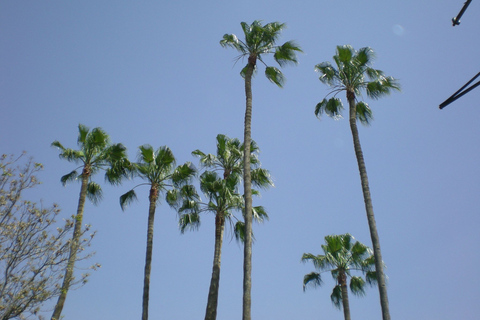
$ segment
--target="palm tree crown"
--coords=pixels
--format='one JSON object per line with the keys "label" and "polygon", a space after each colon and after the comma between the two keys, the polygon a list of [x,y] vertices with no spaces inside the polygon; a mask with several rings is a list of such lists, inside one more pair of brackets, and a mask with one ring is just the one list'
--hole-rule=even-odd
{"label": "palm tree crown", "polygon": [[[354,237],[347,233],[342,235],[330,235],[325,237],[325,244],[321,245],[324,255],[314,255],[310,253],[304,253],[302,257],[302,262],[312,261],[315,267],[320,272],[312,272],[304,276],[304,291],[307,285],[317,286],[322,284],[321,272],[330,272],[336,283],[331,295],[331,299],[334,305],[340,309],[343,305],[346,312],[346,319],[349,319],[349,310],[347,288],[347,278],[350,278],[350,289],[353,294],[360,296],[365,295],[365,283],[372,285],[376,284],[375,260],[371,249],[356,240],[354,243]],[[352,275],[352,271],[358,271],[365,274],[366,281],[361,277]]]}
{"label": "palm tree crown", "polygon": [[[367,46],[356,51],[349,45],[343,46],[337,46],[336,54],[333,58],[336,64],[336,68],[328,62],[324,62],[316,65],[315,69],[320,75],[319,80],[333,89],[329,94],[334,94],[334,97],[327,100],[326,98],[316,105],[315,112],[316,116],[320,117],[323,112],[334,118],[340,118],[343,109],[343,105],[340,99],[335,96],[340,92],[346,90],[347,98],[356,101],[357,98],[364,90],[369,98],[376,99],[388,95],[394,90],[401,90],[397,80],[392,77],[384,75],[383,71],[371,67],[375,57],[373,50]],[[367,103],[361,101],[356,103],[356,116],[359,121],[364,124],[368,124],[372,118],[372,112]]]}
{"label": "palm tree crown", "polygon": [[261,21],[256,20],[250,25],[241,21],[241,26],[246,40],[241,40],[234,34],[225,34],[220,42],[223,47],[232,47],[241,53],[236,60],[246,57],[248,58],[248,62],[241,72],[242,77],[245,77],[248,66],[251,65],[256,69],[257,60],[261,61],[266,67],[265,74],[268,79],[280,87],[284,85],[285,79],[281,71],[277,68],[272,66],[268,66],[264,60],[264,55],[273,54],[275,61],[282,67],[290,63],[297,65],[296,52],[302,52],[299,46],[293,41],[288,41],[281,45],[275,45],[282,31],[286,26],[284,23],[274,22],[262,25]]}

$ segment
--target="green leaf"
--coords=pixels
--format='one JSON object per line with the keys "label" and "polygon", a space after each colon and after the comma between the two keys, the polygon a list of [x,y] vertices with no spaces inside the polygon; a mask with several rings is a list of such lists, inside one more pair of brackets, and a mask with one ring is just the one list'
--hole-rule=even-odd
{"label": "green leaf", "polygon": [[87,186],[87,196],[90,201],[92,201],[93,204],[96,205],[100,202],[103,196],[103,193],[101,188],[99,184],[94,182],[89,182]]}
{"label": "green leaf", "polygon": [[320,274],[315,272],[311,272],[311,273],[305,275],[303,281],[303,290],[305,291],[307,286],[318,287],[316,286],[321,286],[323,282]]}
{"label": "green leaf", "polygon": [[65,175],[61,177],[61,182],[64,187],[67,183],[77,180],[78,174],[76,170],[74,170],[68,174]]}
{"label": "green leaf", "polygon": [[283,86],[285,82],[285,79],[282,72],[277,68],[275,67],[267,67],[265,71],[265,74],[267,78],[268,79],[275,84],[280,87],[284,87]]}
{"label": "green leaf", "polygon": [[369,107],[367,103],[366,103],[362,101],[356,104],[356,111],[357,119],[364,125],[369,125],[371,120],[373,120],[373,116],[372,111]]}
{"label": "green leaf", "polygon": [[123,211],[126,207],[135,201],[139,200],[138,199],[136,194],[134,190],[133,189],[129,191],[121,196],[120,197],[120,205]]}
{"label": "green leaf", "polygon": [[343,105],[340,99],[336,98],[331,98],[328,100],[324,99],[319,103],[316,106],[315,110],[315,114],[320,120],[321,115],[324,113],[328,114],[327,115],[335,120],[338,120],[342,118]]}

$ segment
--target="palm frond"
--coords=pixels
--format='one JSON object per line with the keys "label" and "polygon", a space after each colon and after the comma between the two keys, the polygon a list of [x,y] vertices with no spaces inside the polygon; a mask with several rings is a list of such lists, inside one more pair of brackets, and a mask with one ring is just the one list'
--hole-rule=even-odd
{"label": "palm frond", "polygon": [[364,296],[365,294],[365,281],[363,278],[356,276],[352,276],[350,282],[350,289],[353,294],[359,296]]}
{"label": "palm frond", "polygon": [[181,233],[183,233],[187,230],[196,230],[199,228],[200,224],[200,216],[195,212],[191,212],[193,213],[189,213],[180,215],[179,222],[179,226]]}
{"label": "palm frond", "polygon": [[331,98],[329,99],[324,99],[319,103],[316,106],[315,110],[315,114],[320,120],[321,115],[324,113],[336,120],[341,119],[342,117],[343,105],[340,99],[336,98]]}
{"label": "palm frond", "polygon": [[342,308],[342,299],[343,301],[342,294],[341,285],[336,285],[333,289],[332,293],[330,297],[332,302],[335,307],[341,310]]}
{"label": "palm frond", "polygon": [[283,45],[276,47],[275,53],[274,54],[274,58],[277,63],[282,67],[288,64],[296,64],[298,63],[296,55],[296,52],[302,52],[302,51],[298,45],[293,41],[288,41],[283,44]]}
{"label": "palm frond", "polygon": [[120,196],[120,205],[122,210],[125,210],[127,206],[134,202],[138,200],[137,196],[134,190],[133,189]]}
{"label": "palm frond", "polygon": [[103,197],[103,193],[101,188],[99,184],[94,182],[89,182],[87,186],[87,196],[90,201],[95,205],[96,205],[100,202]]}
{"label": "palm frond", "polygon": [[256,206],[252,208],[252,215],[254,220],[259,223],[263,223],[264,221],[269,219],[268,215],[266,211],[263,206]]}
{"label": "palm frond", "polygon": [[61,179],[60,179],[63,186],[64,186],[68,183],[76,180],[78,177],[79,176],[77,171],[75,170],[73,170],[73,171],[61,177]]}
{"label": "palm frond", "polygon": [[315,287],[320,286],[322,285],[323,281],[322,281],[320,273],[312,272],[310,273],[305,275],[303,281],[303,290],[305,291],[307,286]]}
{"label": "palm frond", "polygon": [[283,86],[285,82],[285,78],[283,74],[278,68],[269,66],[271,67],[266,67],[265,72],[265,74],[268,80],[269,80],[275,84],[280,87],[284,87]]}

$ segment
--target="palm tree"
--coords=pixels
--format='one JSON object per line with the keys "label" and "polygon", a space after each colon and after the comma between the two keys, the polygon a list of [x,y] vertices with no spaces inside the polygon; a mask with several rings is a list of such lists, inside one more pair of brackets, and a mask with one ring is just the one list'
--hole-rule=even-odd
{"label": "palm tree", "polygon": [[143,145],[139,147],[138,162],[132,164],[133,175],[138,176],[147,182],[138,185],[120,197],[120,204],[123,211],[128,204],[137,199],[135,188],[142,185],[150,185],[147,237],[145,265],[142,310],[142,320],[148,320],[148,314],[149,292],[151,268],[153,245],[154,221],[156,206],[159,201],[162,191],[168,198],[169,192],[175,192],[179,189],[189,189],[191,186],[187,184],[196,173],[196,169],[188,162],[175,168],[176,164],[175,158],[171,150],[165,146],[159,148],[155,151],[151,145]]}
{"label": "palm tree", "polygon": [[[234,229],[237,240],[244,239],[244,223],[233,215],[235,210],[242,211],[244,206],[244,197],[237,192],[241,180],[243,167],[243,144],[237,139],[232,139],[220,133],[217,137],[217,155],[206,154],[199,150],[194,150],[192,154],[200,158],[201,167],[209,169],[203,172],[200,178],[200,187],[208,201],[201,202],[199,196],[190,197],[196,201],[184,201],[178,210],[180,214],[180,225],[182,233],[188,228],[197,228],[200,222],[200,212],[213,213],[215,217],[215,242],[212,274],[206,310],[205,320],[216,320],[220,278],[221,253],[226,220],[233,225],[233,220],[237,220]],[[250,151],[251,151],[252,181],[255,186],[265,189],[273,185],[268,171],[260,167],[260,163],[258,159],[258,148],[252,140]],[[261,222],[268,217],[262,206],[252,208],[255,221]]]}
{"label": "palm tree", "polygon": [[[301,260],[303,262],[312,261],[315,267],[320,272],[312,272],[304,276],[304,291],[307,285],[318,286],[322,284],[321,273],[326,272],[330,272],[336,283],[331,295],[331,299],[334,305],[339,309],[343,306],[344,316],[345,320],[351,320],[350,313],[347,283],[347,279],[350,278],[350,289],[353,294],[360,296],[365,295],[365,282],[373,286],[376,282],[376,272],[374,271],[375,259],[370,248],[357,241],[354,243],[354,237],[347,233],[342,235],[330,235],[325,237],[325,244],[321,246],[324,253],[323,255],[314,255],[310,253],[304,253]],[[366,281],[361,277],[352,275],[350,271],[359,271],[366,275]]]}
{"label": "palm tree", "polygon": [[393,77],[385,76],[381,70],[373,69],[371,65],[374,59],[374,52],[369,46],[356,51],[350,46],[337,46],[336,53],[333,58],[336,64],[337,69],[328,62],[319,63],[315,68],[320,74],[320,81],[333,89],[330,93],[335,95],[331,98],[322,100],[315,108],[315,113],[318,118],[324,112],[329,116],[336,118],[340,117],[343,106],[341,100],[335,96],[341,91],[345,91],[349,107],[349,119],[353,140],[355,153],[358,164],[367,217],[376,261],[376,269],[378,276],[378,282],[383,320],[390,320],[389,306],[384,273],[383,272],[380,242],[376,226],[365,163],[362,150],[356,121],[358,120],[363,124],[368,124],[372,118],[372,112],[367,103],[356,99],[364,90],[368,97],[375,99],[388,95],[394,90],[400,90],[400,86]]}
{"label": "palm tree", "polygon": [[257,65],[257,61],[261,62],[266,66],[265,73],[267,78],[281,88],[286,80],[281,71],[277,68],[266,64],[263,59],[264,55],[273,54],[274,59],[281,67],[290,63],[297,64],[296,53],[302,51],[293,41],[289,41],[280,46],[275,44],[285,26],[284,23],[274,22],[262,25],[261,21],[255,21],[250,25],[244,22],[240,23],[244,33],[245,40],[243,41],[233,34],[225,34],[220,42],[222,47],[231,47],[237,50],[240,54],[236,60],[247,57],[247,63],[240,73],[245,80],[246,106],[244,128],[244,183],[245,205],[245,222],[246,236],[244,250],[244,269],[243,292],[243,320],[251,320],[251,271],[252,239],[251,235],[252,225],[252,194],[251,187],[250,154],[247,150],[251,140],[252,96],[252,78]]}
{"label": "palm tree", "polygon": [[[87,197],[96,205],[102,198],[102,191],[100,185],[90,180],[94,174],[101,170],[105,170],[105,177],[108,182],[115,185],[119,184],[126,173],[125,168],[128,164],[126,153],[126,148],[121,144],[111,144],[108,134],[100,128],[95,128],[90,131],[88,127],[81,124],[78,126],[79,132],[77,143],[80,148],[77,150],[66,148],[58,141],[54,141],[51,145],[60,149],[60,158],[81,165],[69,173],[60,178],[63,185],[69,182],[81,180],[81,186],[74,228],[69,256],[61,291],[52,316],[52,320],[60,319],[61,314],[71,282],[73,278],[73,272],[81,234],[82,234],[82,224],[85,201]],[[80,168],[82,173],[77,172]]]}

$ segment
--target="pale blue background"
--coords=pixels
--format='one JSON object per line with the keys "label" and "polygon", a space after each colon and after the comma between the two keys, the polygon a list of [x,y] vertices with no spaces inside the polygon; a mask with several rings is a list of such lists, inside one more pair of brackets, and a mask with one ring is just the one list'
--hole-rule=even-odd
{"label": "pale blue background", "polygon": [[[369,101],[376,119],[370,127],[360,129],[384,260],[388,267],[391,319],[423,319],[428,320],[477,319],[480,313],[479,236],[480,89],[474,90],[440,112],[437,106],[479,71],[480,4],[474,0],[464,15],[460,26],[452,27],[450,21],[460,10],[464,1],[307,1],[3,1],[0,5],[0,153],[19,153],[24,149],[46,168],[40,177],[44,184],[28,196],[48,204],[59,203],[66,218],[75,212],[80,185],[60,186],[59,178],[75,166],[59,159],[57,151],[49,146],[56,139],[68,147],[76,147],[77,124],[104,128],[115,142],[125,143],[133,160],[140,144],[169,145],[180,163],[196,160],[190,154],[195,148],[214,153],[217,133],[243,138],[244,89],[240,71],[244,63],[234,65],[235,51],[221,48],[219,41],[225,33],[241,34],[240,22],[260,19],[265,22],[280,21],[289,25],[279,42],[295,39],[303,49],[298,66],[282,69],[288,80],[283,90],[267,82],[261,69],[253,82],[253,137],[261,148],[262,165],[271,171],[277,185],[254,202],[267,208],[271,218],[267,224],[254,226],[252,319],[343,319],[343,314],[332,306],[329,296],[334,283],[326,274],[324,288],[302,292],[302,277],[314,268],[300,263],[302,252],[320,253],[324,235],[351,232],[359,241],[370,244],[358,173],[347,120],[315,119],[314,107],[328,92],[313,70],[316,63],[332,60],[336,45],[351,44],[356,48],[371,46],[379,56],[374,66],[399,79],[403,90],[379,101]],[[102,319],[140,319],[146,234],[148,188],[139,189],[140,202],[121,212],[117,198],[136,183],[130,182],[116,188],[104,185],[105,199],[99,206],[86,205],[85,219],[98,233],[92,247],[102,268],[92,275],[88,285],[69,293],[63,314],[67,320]],[[214,219],[205,215],[200,231],[179,235],[175,212],[163,204],[157,209],[150,303],[150,319],[203,320],[213,259]],[[224,245],[218,319],[241,319],[243,250],[227,232]],[[378,291],[370,287],[365,298],[351,298],[352,318],[360,320],[381,319]]]}

